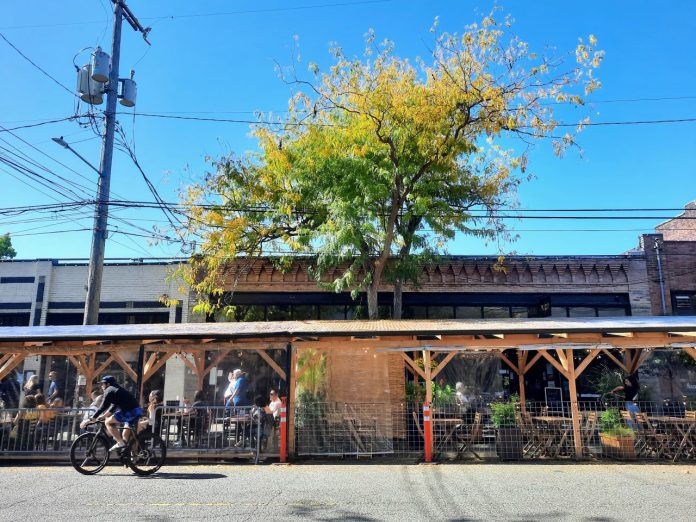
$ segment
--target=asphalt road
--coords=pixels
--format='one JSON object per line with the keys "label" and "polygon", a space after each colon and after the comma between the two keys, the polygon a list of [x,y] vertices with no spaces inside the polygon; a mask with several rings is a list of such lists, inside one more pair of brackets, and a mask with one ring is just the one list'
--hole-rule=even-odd
{"label": "asphalt road", "polygon": [[648,465],[505,465],[496,464],[386,465],[342,464],[260,465],[168,466],[151,478],[137,478],[124,468],[111,467],[94,477],[81,476],[67,466],[0,466],[0,520],[78,520],[90,518],[106,520],[292,520],[503,520],[520,521],[535,520],[632,521],[647,520],[696,521],[696,466]]}

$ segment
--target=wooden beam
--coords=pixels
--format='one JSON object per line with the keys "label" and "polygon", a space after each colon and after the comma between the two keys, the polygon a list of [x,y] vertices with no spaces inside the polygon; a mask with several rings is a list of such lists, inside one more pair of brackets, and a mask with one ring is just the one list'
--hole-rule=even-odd
{"label": "wooden beam", "polygon": [[426,388],[425,392],[425,401],[432,406],[432,376],[431,359],[431,355],[430,350],[423,350],[424,376],[425,384]]}
{"label": "wooden beam", "polygon": [[597,356],[601,351],[600,349],[595,349],[590,351],[590,352],[576,369],[575,374],[576,378],[579,377],[588,366]]}
{"label": "wooden beam", "polygon": [[0,367],[0,380],[1,380],[8,376],[11,371],[22,362],[25,358],[25,354],[10,354],[10,358],[7,359]]}
{"label": "wooden beam", "polygon": [[148,381],[174,354],[172,353],[162,353],[160,359],[151,367],[147,373],[143,372],[143,378],[142,382],[144,383]]}
{"label": "wooden beam", "polygon": [[568,362],[565,354],[563,349],[557,348],[555,349],[556,353],[559,359],[561,364],[566,371],[568,371]]}
{"label": "wooden beam", "polygon": [[517,353],[518,359],[517,358],[518,364],[517,374],[518,378],[518,388],[520,400],[520,405],[522,413],[526,413],[526,397],[525,376],[525,372],[524,370],[529,353],[528,351],[519,351],[518,349]]}
{"label": "wooden beam", "polygon": [[635,370],[633,371],[637,371],[647,360],[654,352],[651,350],[645,349],[636,363]]}
{"label": "wooden beam", "polygon": [[431,377],[434,379],[446,366],[457,354],[457,352],[451,352],[447,354],[447,355],[438,365],[433,372]]}
{"label": "wooden beam", "polygon": [[286,381],[286,376],[285,372],[273,359],[265,350],[255,350],[273,370],[279,375],[282,380]]}
{"label": "wooden beam", "polygon": [[420,376],[425,381],[425,374],[423,370],[419,367],[417,365],[414,360],[409,357],[405,352],[401,352],[402,357],[407,364],[407,366],[415,375]]}
{"label": "wooden beam", "polygon": [[519,373],[519,367],[513,363],[506,357],[502,351],[497,351],[498,355],[511,369],[517,373]]}
{"label": "wooden beam", "polygon": [[192,373],[196,374],[197,370],[195,363],[193,362],[189,359],[189,355],[193,355],[192,354],[186,353],[180,353],[177,355],[182,362],[192,371]]}
{"label": "wooden beam", "polygon": [[14,354],[9,353],[0,357],[0,367],[2,367],[5,363],[5,362],[11,358]]}
{"label": "wooden beam", "polygon": [[555,359],[553,357],[548,351],[540,351],[543,357],[553,365],[559,373],[568,379],[568,373],[559,362]]}
{"label": "wooden beam", "polygon": [[154,352],[153,354],[152,352],[143,366],[143,374],[146,374],[155,363],[157,359],[158,353],[159,352]]}
{"label": "wooden beam", "polygon": [[111,355],[116,363],[124,369],[129,377],[130,377],[132,381],[137,383],[137,375],[135,371],[124,359],[120,353],[116,352],[112,352]]}
{"label": "wooden beam", "polygon": [[601,352],[605,354],[608,357],[618,366],[625,372],[628,373],[628,369],[626,367],[623,362],[622,362],[613,354],[608,350],[606,349],[601,349]]}
{"label": "wooden beam", "polygon": [[210,364],[206,369],[205,371],[206,375],[209,374],[213,367],[217,367],[222,360],[233,350],[231,349],[227,349],[225,350],[221,350],[219,354],[214,357]]}
{"label": "wooden beam", "polygon": [[569,349],[566,353],[567,369],[567,376],[569,384],[569,390],[571,405],[571,410],[573,435],[575,454],[576,459],[582,458],[583,454],[583,441],[580,426],[580,415],[578,405],[576,381],[577,377],[574,364],[573,351]]}
{"label": "wooden beam", "polygon": [[542,356],[541,352],[537,352],[533,358],[526,364],[525,365],[523,369],[523,373],[526,374],[527,372]]}
{"label": "wooden beam", "polygon": [[685,347],[681,349],[688,354],[693,358],[696,360],[696,348],[692,347]]}

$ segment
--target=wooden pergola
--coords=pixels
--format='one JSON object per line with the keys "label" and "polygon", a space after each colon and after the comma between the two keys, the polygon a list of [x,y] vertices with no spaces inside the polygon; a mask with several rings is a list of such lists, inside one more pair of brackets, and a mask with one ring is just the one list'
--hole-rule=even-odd
{"label": "wooden pergola", "polygon": [[[142,325],[40,327],[0,327],[0,379],[4,378],[29,355],[65,355],[86,378],[88,391],[95,378],[113,362],[118,363],[139,386],[150,378],[173,356],[179,356],[197,377],[200,389],[206,376],[231,350],[249,350],[259,354],[286,383],[288,399],[288,433],[294,433],[295,383],[297,379],[297,347],[328,351],[363,347],[399,353],[407,369],[426,383],[426,403],[432,402],[431,383],[456,355],[463,352],[494,353],[519,376],[521,404],[525,404],[524,375],[542,358],[568,380],[576,455],[582,454],[576,380],[599,354],[605,355],[627,373],[635,372],[655,349],[682,350],[696,359],[696,317],[619,317],[615,318],[464,320],[353,321],[306,321],[243,323],[205,323]],[[287,356],[284,369],[269,355],[268,350],[284,350]],[[123,352],[139,352],[139,363],[135,369],[123,358]],[[407,352],[419,352],[423,358],[423,368],[416,364]],[[96,359],[98,353],[108,353],[107,359],[97,366]],[[516,350],[517,356],[515,362],[504,354],[509,350]],[[294,454],[294,437],[289,436],[288,447],[290,454]],[[208,364],[206,352],[218,352]],[[577,353],[582,353],[583,359],[576,365]]]}

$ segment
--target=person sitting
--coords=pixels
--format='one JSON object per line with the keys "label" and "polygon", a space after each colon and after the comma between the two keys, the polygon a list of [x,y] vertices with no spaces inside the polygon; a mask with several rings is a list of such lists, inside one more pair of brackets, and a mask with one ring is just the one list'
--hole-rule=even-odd
{"label": "person sitting", "polygon": [[46,425],[55,418],[56,412],[48,410],[49,407],[46,403],[46,399],[44,395],[39,393],[34,396],[35,403],[38,410],[38,420],[40,424]]}
{"label": "person sitting", "polygon": [[[273,424],[273,418],[271,414],[267,412],[268,408],[268,402],[260,394],[254,398],[254,404],[251,409],[251,416],[252,422],[247,425],[250,432],[245,434],[245,438],[252,444],[256,441],[257,434],[259,429],[261,438],[259,442],[261,450],[265,447],[266,442],[272,434]],[[260,422],[260,427],[256,424]]]}
{"label": "person sitting", "polygon": [[280,411],[282,406],[282,400],[278,397],[278,393],[276,389],[272,388],[269,393],[270,401],[266,407],[264,411],[272,416],[274,421],[278,420],[280,415]]}
{"label": "person sitting", "polygon": [[147,417],[143,419],[139,422],[138,431],[140,431],[148,426],[152,427],[153,433],[160,433],[161,422],[163,409],[161,407],[163,404],[163,394],[161,390],[152,390],[148,396],[147,413]]}
{"label": "person sitting", "polygon": [[36,403],[34,395],[29,395],[24,398],[20,409],[12,420],[12,430],[9,437],[14,440],[14,445],[13,449],[28,449],[33,438],[34,432],[38,418],[38,410],[36,410]]}
{"label": "person sitting", "polygon": [[189,445],[194,444],[196,440],[200,441],[204,434],[208,428],[208,413],[205,401],[205,395],[202,390],[198,390],[194,395],[193,402],[190,407],[190,414],[188,430],[189,434]]}
{"label": "person sitting", "polygon": [[[104,397],[102,406],[88,419],[82,422],[79,426],[83,429],[89,424],[98,420],[106,419],[105,424],[107,432],[115,439],[116,443],[109,451],[118,451],[126,446],[125,440],[130,436],[131,424],[144,414],[135,397],[119,385],[113,376],[104,376],[100,382],[104,391]],[[123,437],[119,431],[118,423],[124,423]]]}

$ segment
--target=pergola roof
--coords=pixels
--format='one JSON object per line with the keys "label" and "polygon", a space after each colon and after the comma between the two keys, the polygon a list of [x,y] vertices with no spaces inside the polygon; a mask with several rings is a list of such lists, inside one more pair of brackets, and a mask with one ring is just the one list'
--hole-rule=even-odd
{"label": "pergola roof", "polygon": [[522,319],[439,320],[309,321],[249,322],[165,324],[15,327],[0,327],[0,343],[16,342],[103,341],[158,339],[204,339],[227,340],[241,339],[284,338],[355,336],[392,336],[477,335],[542,334],[583,333],[622,334],[649,332],[660,332],[679,335],[696,335],[696,316],[675,317],[556,318]]}

